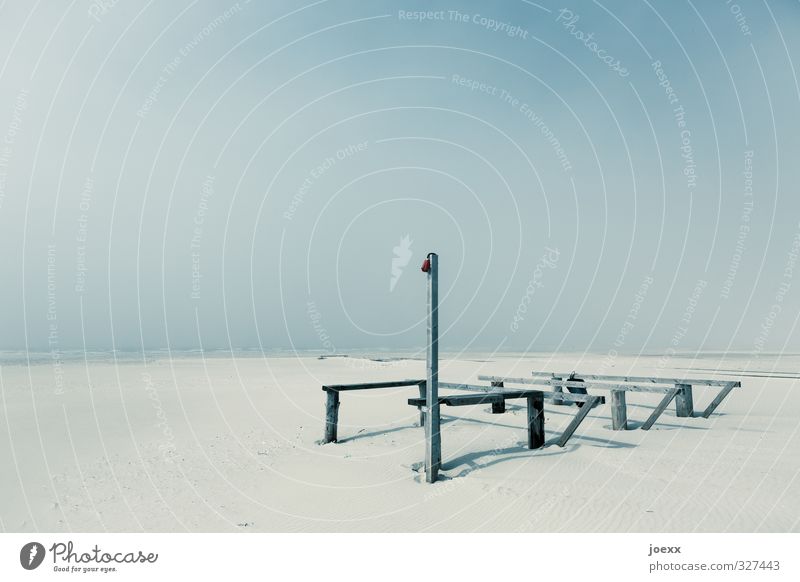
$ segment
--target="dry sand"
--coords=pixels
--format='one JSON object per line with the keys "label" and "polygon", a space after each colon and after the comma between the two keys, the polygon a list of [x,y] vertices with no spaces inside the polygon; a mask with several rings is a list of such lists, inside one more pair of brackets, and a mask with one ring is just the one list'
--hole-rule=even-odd
{"label": "dry sand", "polygon": [[[477,374],[528,375],[532,369],[700,377],[741,377],[744,387],[735,390],[711,418],[676,419],[673,406],[650,431],[611,432],[608,406],[595,408],[565,449],[552,444],[575,410],[546,404],[547,447],[536,452],[525,449],[525,409],[513,403],[504,415],[490,415],[488,406],[442,408],[443,480],[428,486],[419,470],[424,452],[417,411],[406,404],[417,388],[389,389],[343,394],[338,443],[321,446],[324,406],[323,384],[423,377],[423,360],[379,362],[359,358],[179,356],[149,359],[78,358],[64,362],[59,380],[50,361],[31,364],[6,357],[0,373],[3,412],[0,416],[0,529],[11,532],[44,531],[622,531],[800,532],[800,403],[794,378],[765,378],[750,374],[758,371],[792,377],[800,362],[799,356],[749,358],[708,354],[701,357],[618,357],[609,368],[601,356],[540,354],[523,356],[463,356],[441,361],[441,380],[476,382]],[[658,395],[629,394],[629,416],[633,427],[645,419],[658,400]],[[696,387],[696,408],[702,409],[716,391],[712,388]]]}

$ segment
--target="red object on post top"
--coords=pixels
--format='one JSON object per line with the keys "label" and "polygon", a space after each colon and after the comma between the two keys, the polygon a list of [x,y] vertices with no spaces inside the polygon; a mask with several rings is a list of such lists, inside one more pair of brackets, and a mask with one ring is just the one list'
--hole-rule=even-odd
{"label": "red object on post top", "polygon": [[430,259],[426,258],[423,263],[421,268],[422,272],[426,272],[426,273],[430,271]]}

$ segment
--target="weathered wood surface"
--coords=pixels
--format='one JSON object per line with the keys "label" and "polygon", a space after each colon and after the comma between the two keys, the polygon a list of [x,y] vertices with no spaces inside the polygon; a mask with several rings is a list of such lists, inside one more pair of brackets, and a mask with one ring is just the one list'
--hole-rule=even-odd
{"label": "weathered wood surface", "polygon": [[[633,382],[663,384],[683,384],[713,386],[727,386],[732,380],[698,379],[672,378],[637,376],[620,376],[589,374],[580,374],[576,373],[574,376],[586,380],[597,380],[619,382]],[[546,372],[541,372],[535,371],[530,374],[535,377],[569,377],[570,373]],[[740,386],[740,382],[735,382],[737,388]]]}
{"label": "weathered wood surface", "polygon": [[612,428],[614,430],[627,430],[627,419],[626,396],[626,391],[614,390],[611,393]]}
{"label": "weathered wood surface", "polygon": [[362,390],[383,388],[412,386],[426,383],[424,379],[407,379],[405,380],[365,383],[336,385],[326,385],[322,386],[322,391],[336,391],[340,392],[343,391]]}
{"label": "weathered wood surface", "polygon": [[557,444],[561,447],[564,447],[575,431],[587,416],[589,412],[599,400],[600,397],[596,396],[589,396],[590,400],[582,407],[580,408],[578,412],[562,434]]}
{"label": "weathered wood surface", "polygon": [[721,390],[704,411],[702,416],[707,419],[725,398],[734,388],[740,385],[738,382],[732,382]]}
{"label": "weathered wood surface", "polygon": [[[438,402],[440,405],[453,406],[460,406],[475,405],[495,403],[503,400],[502,394],[496,394],[486,393],[484,394],[456,395],[444,396],[438,396]],[[415,406],[427,406],[426,399],[409,398],[407,404]]]}
{"label": "weathered wood surface", "polygon": [[418,406],[420,415],[419,419],[419,423],[420,427],[425,427],[425,412],[424,407],[426,396],[426,383],[419,383],[419,398],[424,402]]}
{"label": "weathered wood surface", "polygon": [[642,430],[649,430],[675,397],[679,391],[678,389],[674,388],[669,392],[667,393],[650,416],[641,427]]}
{"label": "weathered wood surface", "polygon": [[338,391],[328,391],[326,401],[326,414],[324,443],[337,442],[338,424],[338,414],[340,403],[340,396]]}
{"label": "weathered wood surface", "polygon": [[[492,414],[500,414],[505,413],[505,399],[500,400],[492,403]],[[501,380],[498,382],[491,382],[491,386],[494,388],[503,388],[504,384]]]}
{"label": "weathered wood surface", "polygon": [[537,449],[543,447],[545,443],[544,397],[542,392],[538,392],[531,396],[527,397],[527,414],[528,446],[529,449]]}
{"label": "weathered wood surface", "polygon": [[[553,402],[557,398],[567,401],[574,402],[588,402],[593,396],[589,395],[562,393],[546,391],[542,391],[546,400]],[[441,388],[490,393],[498,391],[490,386],[443,382],[438,383]],[[501,393],[502,393],[506,399],[526,397],[531,390],[521,390],[505,387]],[[605,403],[606,401],[604,396],[597,396],[598,403]]]}
{"label": "weathered wood surface", "polygon": [[562,380],[539,380],[531,378],[514,378],[493,376],[479,375],[478,379],[484,381],[502,380],[507,383],[532,385],[539,386],[546,386],[589,389],[619,390],[639,392],[665,393],[674,388],[674,385],[670,386],[641,385],[629,384],[618,384],[591,382],[582,382]]}
{"label": "weathered wood surface", "polygon": [[[554,404],[559,405],[566,405],[564,399],[556,396],[553,401]],[[563,387],[558,385],[554,386],[554,392],[558,394],[563,393]],[[552,380],[556,381],[560,381],[563,379],[560,377],[556,378],[552,378]]]}
{"label": "weathered wood surface", "polygon": [[675,386],[679,391],[675,398],[676,412],[676,417],[692,417],[694,412],[693,401],[692,386],[688,384],[676,384]]}

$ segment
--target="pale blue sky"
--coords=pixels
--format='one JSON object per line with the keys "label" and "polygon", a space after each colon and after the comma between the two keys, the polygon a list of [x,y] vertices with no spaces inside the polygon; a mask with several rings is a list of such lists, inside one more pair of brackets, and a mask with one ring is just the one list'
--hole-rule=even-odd
{"label": "pale blue sky", "polygon": [[[440,253],[444,349],[582,350],[690,350],[799,351],[800,280],[793,280],[790,255],[800,233],[798,182],[800,7],[798,2],[430,2],[120,2],[107,9],[86,0],[69,4],[6,2],[0,6],[0,144],[0,240],[4,248],[0,349],[244,348],[328,350],[414,348],[424,341],[424,277],[417,269],[428,250]],[[409,234],[411,257],[391,289],[393,249]],[[435,11],[421,22],[408,14],[419,10]],[[542,262],[549,249],[557,249],[557,261]],[[752,196],[743,172],[752,166]]]}

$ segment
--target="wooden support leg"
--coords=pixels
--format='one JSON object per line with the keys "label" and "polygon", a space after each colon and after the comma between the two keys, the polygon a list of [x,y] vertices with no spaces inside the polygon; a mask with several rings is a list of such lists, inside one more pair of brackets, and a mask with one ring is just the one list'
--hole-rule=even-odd
{"label": "wooden support leg", "polygon": [[528,436],[528,449],[537,449],[544,446],[545,436],[544,401],[543,393],[540,392],[534,396],[527,398],[527,414]]}
{"label": "wooden support leg", "polygon": [[703,418],[708,418],[714,411],[724,399],[735,387],[739,385],[738,382],[731,382],[725,386],[708,406],[703,413]]}
{"label": "wooden support leg", "polygon": [[675,384],[676,387],[679,391],[675,398],[676,408],[676,417],[689,417],[693,416],[693,401],[692,386],[687,384]]}
{"label": "wooden support leg", "polygon": [[599,403],[600,399],[599,397],[593,396],[586,402],[584,406],[578,409],[578,412],[559,439],[558,444],[560,447],[564,447],[577,428],[585,418],[593,407]]}
{"label": "wooden support leg", "polygon": [[622,390],[612,390],[611,394],[612,430],[627,430],[626,392]]}
{"label": "wooden support leg", "polygon": [[649,430],[663,412],[675,397],[679,391],[678,389],[673,389],[668,392],[650,416],[641,427],[642,430]]}
{"label": "wooden support leg", "polygon": [[[564,401],[556,396],[553,400],[553,404],[556,405],[565,405]],[[554,386],[552,391],[558,393],[563,392],[563,387],[561,386]],[[553,377],[553,380],[557,380],[559,381],[563,379],[559,377],[558,377]]]}
{"label": "wooden support leg", "polygon": [[340,395],[338,391],[332,390],[327,390],[326,412],[325,425],[325,430],[324,443],[337,442],[338,414],[340,403]]}
{"label": "wooden support leg", "polygon": [[[505,404],[505,399],[492,403],[492,414],[501,414],[506,411]],[[505,384],[501,381],[492,381],[490,385],[494,388],[502,388]]]}
{"label": "wooden support leg", "polygon": [[[426,397],[426,382],[422,382],[418,385],[419,391],[419,397],[424,400]],[[418,407],[420,413],[419,422],[420,427],[425,427],[425,413],[423,405]]]}

